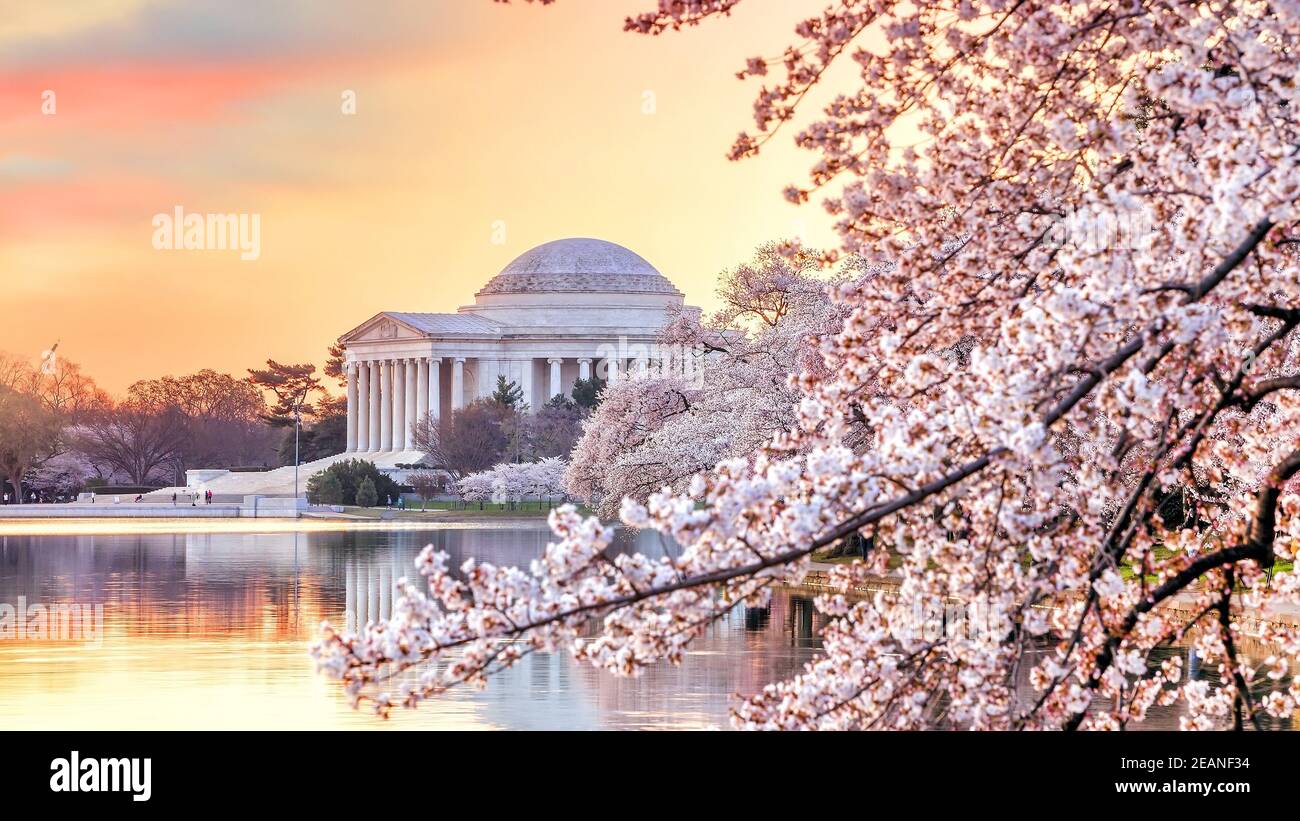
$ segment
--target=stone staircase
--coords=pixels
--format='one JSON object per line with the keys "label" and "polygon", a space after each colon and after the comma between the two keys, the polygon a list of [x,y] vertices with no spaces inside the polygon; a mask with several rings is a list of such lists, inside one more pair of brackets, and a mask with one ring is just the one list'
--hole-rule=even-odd
{"label": "stone staircase", "polygon": [[[287,466],[266,471],[248,472],[234,472],[219,470],[196,470],[187,472],[187,486],[162,488],[145,495],[147,501],[170,501],[172,493],[183,494],[202,493],[211,489],[215,501],[237,501],[246,496],[292,497],[294,493],[294,466]],[[396,472],[398,464],[417,464],[425,454],[417,451],[375,453],[342,453],[301,464],[299,468],[299,493],[304,495],[308,477],[337,462],[355,458],[374,463],[381,471]]]}

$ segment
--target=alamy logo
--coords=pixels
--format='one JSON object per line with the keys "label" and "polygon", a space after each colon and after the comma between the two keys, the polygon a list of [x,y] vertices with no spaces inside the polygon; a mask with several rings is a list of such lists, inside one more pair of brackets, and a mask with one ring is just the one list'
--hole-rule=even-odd
{"label": "alamy logo", "polygon": [[260,214],[236,213],[185,213],[182,206],[176,205],[172,214],[158,213],[152,219],[153,232],[152,241],[153,247],[158,250],[239,250],[241,261],[257,260],[260,255]]}
{"label": "alamy logo", "polygon": [[92,647],[97,648],[102,645],[104,625],[104,604],[82,604],[74,602],[58,602],[46,605],[39,603],[29,604],[25,596],[18,596],[16,604],[0,601],[0,640],[65,641],[79,641],[88,643]]}
{"label": "alamy logo", "polygon": [[645,342],[630,343],[627,337],[620,337],[617,344],[607,343],[597,346],[596,355],[601,362],[596,375],[611,381],[627,380],[636,381],[649,379],[676,378],[693,387],[704,387],[704,363],[708,356],[703,344],[684,345],[679,343]]}
{"label": "alamy logo", "polygon": [[52,761],[50,767],[53,774],[50,780],[51,792],[127,792],[133,795],[132,801],[148,801],[151,796],[151,758],[91,758],[81,759],[78,751],[73,750],[68,758],[57,758]]}

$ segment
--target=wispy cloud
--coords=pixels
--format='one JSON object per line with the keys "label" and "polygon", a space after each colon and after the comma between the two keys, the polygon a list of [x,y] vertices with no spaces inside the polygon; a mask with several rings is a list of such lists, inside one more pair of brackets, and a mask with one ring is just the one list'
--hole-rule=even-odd
{"label": "wispy cloud", "polygon": [[[817,8],[825,0],[774,0],[737,13],[726,25],[654,39],[623,34],[621,20],[656,0],[570,0],[546,7],[475,0],[278,0],[269,3],[220,0],[0,0],[0,265],[9,283],[0,290],[0,349],[37,351],[57,324],[67,355],[116,391],[138,378],[210,366],[236,372],[272,355],[295,361],[319,359],[326,343],[379,309],[455,310],[505,263],[533,244],[569,235],[605,236],[628,245],[655,263],[698,303],[708,304],[716,271],[742,260],[763,240],[792,235],[802,222],[815,243],[829,236],[816,209],[793,210],[778,195],[807,159],[788,146],[775,146],[761,162],[738,167],[722,159],[731,138],[750,118],[750,92],[732,76],[756,41],[784,46],[795,3]],[[159,252],[151,245],[151,217],[179,206],[196,213],[260,213],[263,251],[254,263],[226,254]],[[642,108],[648,89],[658,102],[653,115]],[[355,115],[342,110],[344,94],[355,96]],[[492,240],[498,223],[506,226],[504,243]],[[160,331],[186,344],[158,344]]]}

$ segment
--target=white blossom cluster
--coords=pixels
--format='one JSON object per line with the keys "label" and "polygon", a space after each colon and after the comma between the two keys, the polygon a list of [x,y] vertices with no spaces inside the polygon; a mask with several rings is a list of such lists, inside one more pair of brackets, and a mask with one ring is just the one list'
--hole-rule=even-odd
{"label": "white blossom cluster", "polygon": [[529,500],[555,500],[565,498],[564,478],[567,465],[565,460],[558,457],[550,457],[533,462],[513,463],[501,463],[487,470],[467,475],[458,481],[456,487],[461,498],[466,501],[488,501],[496,503],[517,502]]}

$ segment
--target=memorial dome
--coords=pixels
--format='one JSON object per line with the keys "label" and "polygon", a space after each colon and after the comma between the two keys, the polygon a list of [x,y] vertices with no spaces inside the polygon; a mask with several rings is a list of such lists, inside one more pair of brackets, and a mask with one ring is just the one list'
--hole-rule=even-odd
{"label": "memorial dome", "polygon": [[479,291],[479,295],[570,292],[680,294],[673,284],[640,255],[616,243],[590,238],[569,238],[544,243],[525,252],[508,264]]}

